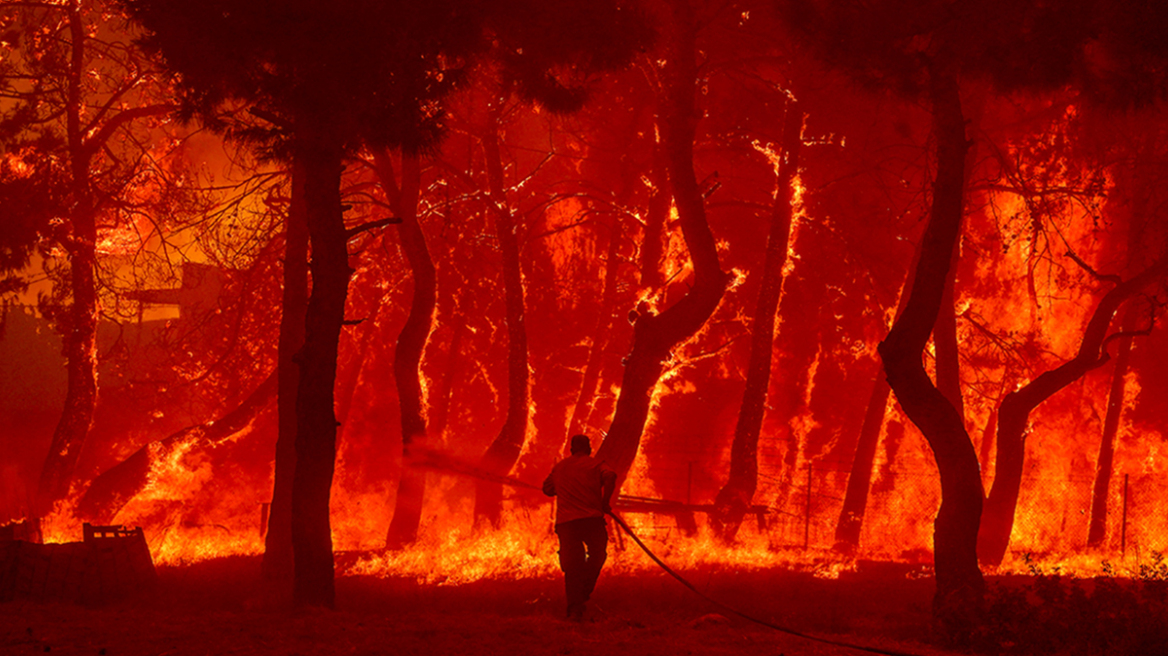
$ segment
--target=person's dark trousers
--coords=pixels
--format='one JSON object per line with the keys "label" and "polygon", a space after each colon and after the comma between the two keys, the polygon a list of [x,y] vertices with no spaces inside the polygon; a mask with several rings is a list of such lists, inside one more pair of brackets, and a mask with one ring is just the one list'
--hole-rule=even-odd
{"label": "person's dark trousers", "polygon": [[560,547],[559,555],[561,568],[564,573],[568,615],[578,617],[582,615],[584,604],[589,598],[595,586],[602,567],[607,557],[606,549],[608,537],[604,517],[573,520],[556,525],[555,530],[559,539]]}

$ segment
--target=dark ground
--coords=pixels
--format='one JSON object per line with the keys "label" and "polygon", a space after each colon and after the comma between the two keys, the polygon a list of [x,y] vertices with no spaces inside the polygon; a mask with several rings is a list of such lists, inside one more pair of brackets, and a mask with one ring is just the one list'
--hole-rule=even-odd
{"label": "dark ground", "polygon": [[[234,654],[324,655],[441,654],[476,656],[492,654],[661,655],[705,654],[836,655],[864,653],[813,642],[730,617],[659,571],[603,575],[584,623],[563,621],[561,582],[554,579],[491,580],[456,586],[434,586],[398,579],[341,576],[337,584],[338,611],[293,611],[268,608],[258,584],[258,558],[231,558],[182,567],[159,568],[160,590],[147,598],[103,608],[28,602],[0,603],[0,654],[89,654],[115,656],[170,656]],[[861,569],[833,581],[785,571],[754,572],[706,569],[684,573],[704,592],[761,618],[836,639],[921,655],[947,653],[928,645],[928,613],[932,581],[905,577],[906,569],[896,567]]]}

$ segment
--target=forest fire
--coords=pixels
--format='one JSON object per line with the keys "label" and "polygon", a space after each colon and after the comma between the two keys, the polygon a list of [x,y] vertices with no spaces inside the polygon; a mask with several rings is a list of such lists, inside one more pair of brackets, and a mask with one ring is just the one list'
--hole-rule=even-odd
{"label": "forest fire", "polygon": [[[217,567],[246,590],[245,609],[341,608],[364,594],[401,604],[404,594],[516,590],[518,615],[565,600],[569,619],[581,620],[598,570],[601,607],[608,579],[651,599],[664,569],[704,600],[720,576],[735,595],[823,631],[892,639],[890,625],[836,605],[870,585],[898,586],[916,640],[991,653],[1057,653],[1085,636],[1049,627],[1083,625],[1081,597],[1119,624],[1086,653],[1142,653],[1168,626],[1161,585],[1168,577],[1168,519],[1157,507],[1168,494],[1168,345],[1162,323],[1168,296],[1168,222],[1164,218],[1168,11],[1128,2],[898,2],[627,0],[466,2],[54,0],[0,4],[0,270],[0,603],[96,600],[136,587],[110,571],[129,549],[148,550],[165,589],[207,585]],[[831,612],[777,605],[769,581],[818,587]],[[606,520],[609,555],[583,584],[571,548],[594,554]],[[154,582],[138,553],[133,574]],[[790,632],[732,607],[730,614]],[[903,654],[903,644],[865,649]]]}

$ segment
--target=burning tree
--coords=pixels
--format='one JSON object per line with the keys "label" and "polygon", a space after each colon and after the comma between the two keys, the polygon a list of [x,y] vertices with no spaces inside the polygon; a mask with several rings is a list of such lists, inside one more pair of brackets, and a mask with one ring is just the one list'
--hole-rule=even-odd
{"label": "burning tree", "polygon": [[[907,304],[879,349],[890,384],[905,412],[922,431],[933,450],[941,476],[942,498],[934,538],[937,591],[934,608],[938,619],[958,640],[967,635],[978,614],[983,587],[976,551],[983,496],[977,457],[955,402],[938,389],[943,372],[939,361],[935,386],[920,360],[941,308],[964,213],[965,158],[968,146],[960,87],[962,77],[988,76],[1002,88],[1043,88],[1068,78],[1074,52],[1081,42],[1073,36],[1086,34],[1081,15],[1057,18],[1064,33],[1052,34],[1047,28],[1055,18],[1051,8],[1038,4],[1017,4],[1007,9],[992,3],[976,3],[957,8],[942,1],[908,9],[892,4],[842,9],[823,6],[787,5],[792,22],[832,60],[870,81],[917,93],[928,100],[933,114],[937,167],[932,189],[932,208]],[[1026,70],[1012,65],[1023,59],[1032,63]]]}
{"label": "burning tree", "polygon": [[28,212],[20,222],[44,237],[47,243],[64,251],[69,276],[56,293],[60,309],[44,308],[54,315],[63,336],[68,379],[65,405],[41,472],[34,512],[42,516],[70,492],[76,466],[92,424],[97,395],[95,340],[100,309],[97,261],[100,240],[133,213],[133,194],[143,195],[158,170],[158,119],[172,109],[153,62],[130,44],[134,33],[121,21],[104,19],[108,5],[77,2],[9,5],[0,10],[6,27],[5,47],[9,52],[0,68],[6,101],[2,128],[6,138],[6,196],[19,202],[7,207]]}
{"label": "burning tree", "polygon": [[[299,602],[331,606],[334,598],[332,552],[329,525],[329,494],[335,457],[336,423],[333,404],[338,342],[350,273],[346,243],[353,233],[344,225],[339,190],[344,155],[363,144],[418,149],[436,137],[441,126],[441,102],[460,79],[468,57],[484,47],[483,29],[514,39],[517,47],[505,53],[523,89],[537,98],[575,99],[577,92],[547,73],[547,66],[571,63],[613,65],[641,40],[635,39],[610,50],[587,51],[588,39],[612,28],[638,24],[614,4],[584,11],[595,31],[562,29],[549,35],[550,21],[536,29],[527,21],[539,5],[497,7],[492,14],[457,2],[430,4],[424,9],[355,0],[341,5],[308,1],[276,6],[241,2],[213,7],[149,0],[130,0],[130,11],[152,31],[151,42],[162,51],[170,68],[178,74],[188,108],[208,116],[229,102],[250,102],[290,126],[291,137],[282,148],[304,161],[306,210],[311,246],[312,293],[307,306],[297,399],[296,467],[292,489],[292,538],[295,555],[296,595]],[[556,20],[566,16],[557,8]]]}
{"label": "burning tree", "polygon": [[659,313],[651,308],[638,308],[634,326],[633,346],[628,356],[621,386],[621,393],[610,428],[596,455],[616,468],[622,482],[628,473],[638,450],[655,388],[674,349],[701,328],[720,302],[727,282],[727,276],[721,269],[713,235],[706,220],[705,204],[693,168],[693,147],[696,118],[695,97],[697,74],[695,55],[698,21],[695,8],[686,0],[669,3],[664,9],[664,39],[658,114],[660,122],[663,156],[678,217],[693,266],[693,285],[683,298]]}
{"label": "burning tree", "polygon": [[250,102],[290,125],[291,135],[282,148],[303,164],[305,212],[313,257],[309,266],[313,282],[305,316],[305,340],[299,358],[300,373],[296,399],[297,416],[296,467],[290,496],[296,599],[303,603],[332,606],[334,598],[329,498],[335,455],[336,422],[333,405],[337,342],[343,322],[350,271],[346,243],[351,235],[344,223],[339,193],[344,154],[364,143],[418,148],[436,135],[441,115],[431,106],[454,88],[461,57],[477,47],[470,17],[451,15],[453,7],[443,4],[410,14],[395,6],[355,2],[348,6],[305,2],[273,6],[242,3],[222,7],[145,1],[128,3],[133,13],[152,31],[151,42],[163,52],[169,67],[179,75],[187,106],[209,116],[226,102]]}

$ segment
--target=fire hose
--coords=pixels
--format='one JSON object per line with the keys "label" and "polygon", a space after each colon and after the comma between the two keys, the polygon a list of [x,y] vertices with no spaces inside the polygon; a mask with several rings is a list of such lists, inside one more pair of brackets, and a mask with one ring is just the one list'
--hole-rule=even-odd
{"label": "fire hose", "polygon": [[[610,509],[606,512],[617,524],[655,564],[691,591],[712,604],[735,616],[771,629],[808,640],[845,648],[888,656],[919,656],[911,653],[889,650],[831,639],[806,633],[752,616],[707,595],[669,566],[649,549],[622,518]],[[481,479],[513,487],[517,487],[539,491],[540,487],[510,476],[495,474],[440,452],[431,450],[418,450],[418,456],[411,466],[433,469]]]}
{"label": "fire hose", "polygon": [[752,616],[707,595],[669,566],[648,548],[622,518],[611,510],[607,512],[616,523],[650,558],[657,565],[691,591],[705,600],[731,614],[754,623],[785,633],[813,641],[861,651],[889,656],[918,656],[912,653],[889,650],[831,639],[806,633]]}

